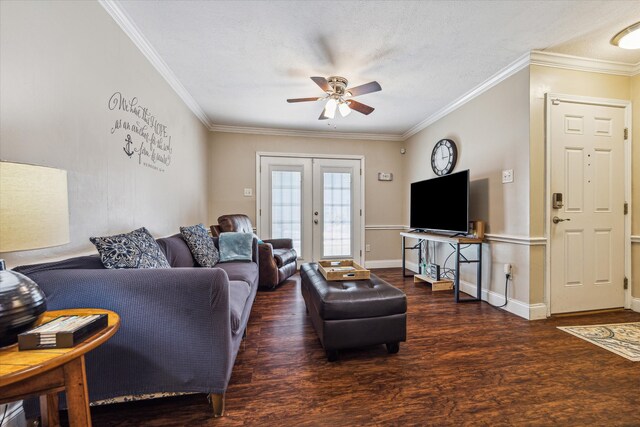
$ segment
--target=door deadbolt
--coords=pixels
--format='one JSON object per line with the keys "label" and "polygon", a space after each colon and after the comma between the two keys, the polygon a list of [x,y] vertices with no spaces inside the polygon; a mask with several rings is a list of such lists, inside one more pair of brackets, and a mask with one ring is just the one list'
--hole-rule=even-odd
{"label": "door deadbolt", "polygon": [[317,212],[316,210],[314,213],[315,216],[318,216],[319,214],[318,210]]}
{"label": "door deadbolt", "polygon": [[552,198],[552,208],[555,209],[560,209],[564,206],[563,201],[563,194],[561,193],[553,193]]}
{"label": "door deadbolt", "polygon": [[555,216],[552,218],[552,222],[555,224],[559,224],[558,223],[566,221],[570,221],[570,219],[565,219],[557,217],[559,216]]}

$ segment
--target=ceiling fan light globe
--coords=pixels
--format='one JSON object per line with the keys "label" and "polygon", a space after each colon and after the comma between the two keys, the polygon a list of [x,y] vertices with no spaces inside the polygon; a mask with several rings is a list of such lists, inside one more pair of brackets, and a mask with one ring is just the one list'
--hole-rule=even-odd
{"label": "ceiling fan light globe", "polygon": [[337,102],[334,98],[330,98],[327,102],[323,113],[324,116],[329,118],[332,119],[335,117],[336,108],[337,106]]}
{"label": "ceiling fan light globe", "polygon": [[339,104],[338,108],[342,117],[346,117],[347,116],[351,113],[351,109],[346,102],[344,102]]}

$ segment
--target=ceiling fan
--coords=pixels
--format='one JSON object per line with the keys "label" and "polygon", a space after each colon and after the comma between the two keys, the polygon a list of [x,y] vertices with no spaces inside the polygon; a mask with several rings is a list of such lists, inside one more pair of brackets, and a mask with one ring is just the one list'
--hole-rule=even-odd
{"label": "ceiling fan", "polygon": [[346,78],[338,76],[332,76],[327,78],[321,77],[310,77],[327,95],[320,97],[286,99],[290,103],[327,100],[324,109],[319,117],[319,120],[334,119],[336,108],[344,118],[353,110],[357,111],[363,114],[367,115],[374,111],[374,108],[359,102],[352,99],[353,97],[373,92],[380,91],[381,87],[378,82],[374,81],[352,88],[347,89],[348,81]]}

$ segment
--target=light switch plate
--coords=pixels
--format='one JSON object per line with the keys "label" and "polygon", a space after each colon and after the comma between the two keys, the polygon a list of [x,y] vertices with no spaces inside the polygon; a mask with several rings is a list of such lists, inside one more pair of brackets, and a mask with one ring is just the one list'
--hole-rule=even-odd
{"label": "light switch plate", "polygon": [[502,173],[502,183],[512,183],[514,180],[514,176],[513,169],[509,169],[507,170],[503,170]]}
{"label": "light switch plate", "polygon": [[392,181],[393,179],[393,174],[391,173],[379,172],[378,175],[378,180],[381,181]]}
{"label": "light switch plate", "polygon": [[251,197],[253,195],[253,191],[252,188],[244,188],[244,196],[247,197]]}

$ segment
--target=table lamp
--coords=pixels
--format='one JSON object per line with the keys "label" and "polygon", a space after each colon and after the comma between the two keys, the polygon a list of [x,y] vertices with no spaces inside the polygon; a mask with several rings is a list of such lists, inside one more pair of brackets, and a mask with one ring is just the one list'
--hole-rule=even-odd
{"label": "table lamp", "polygon": [[[69,242],[67,175],[66,171],[47,167],[0,161],[0,253],[36,249],[61,245]],[[16,343],[18,334],[31,328],[46,310],[46,298],[35,282],[22,274],[6,269],[4,261],[0,259],[0,347]]]}

